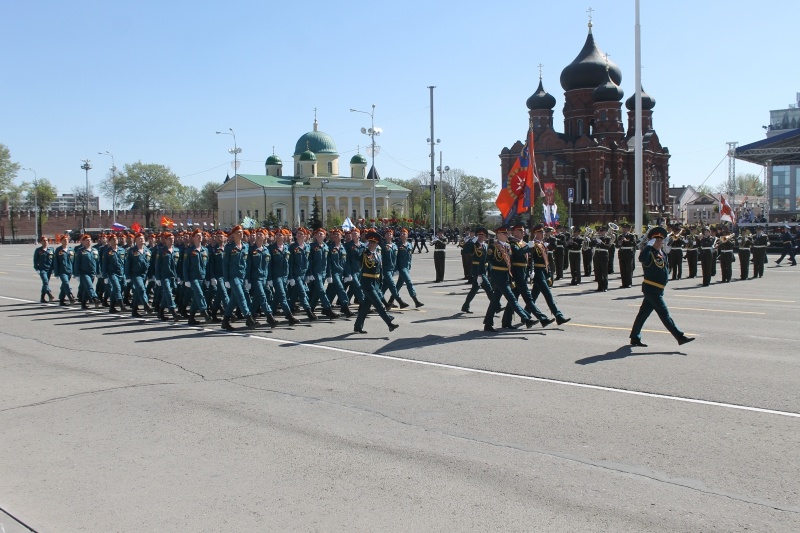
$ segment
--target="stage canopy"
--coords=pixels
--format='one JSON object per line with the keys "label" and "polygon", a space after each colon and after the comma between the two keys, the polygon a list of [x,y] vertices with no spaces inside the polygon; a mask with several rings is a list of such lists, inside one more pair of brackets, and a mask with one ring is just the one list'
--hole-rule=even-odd
{"label": "stage canopy", "polygon": [[746,145],[737,147],[735,153],[736,159],[764,166],[768,164],[773,166],[790,165],[800,165],[800,128],[799,128]]}

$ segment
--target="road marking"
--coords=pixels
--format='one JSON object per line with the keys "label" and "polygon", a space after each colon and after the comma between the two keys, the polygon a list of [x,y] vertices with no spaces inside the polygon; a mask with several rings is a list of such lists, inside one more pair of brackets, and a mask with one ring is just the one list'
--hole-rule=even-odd
{"label": "road marking", "polygon": [[[219,329],[187,326],[183,325],[184,328],[217,333],[221,336],[239,336],[269,342],[323,350],[391,361],[472,373],[482,375],[559,385],[657,399],[725,408],[764,414],[769,414],[800,419],[800,413],[768,409],[728,403],[625,389],[518,374],[412,359],[402,357],[364,352],[330,346],[236,332],[228,332],[223,334]],[[136,323],[144,321],[158,323],[162,323],[153,319],[136,319],[124,316],[117,316],[118,319]],[[0,296],[3,299],[33,304],[37,302],[31,300]],[[629,329],[604,326],[599,326],[572,324],[581,327],[596,327],[610,329]],[[42,304],[51,307],[59,307],[54,304]],[[75,308],[67,308],[72,311],[83,311]],[[182,325],[174,323],[165,323],[175,325]]]}
{"label": "road marking", "polygon": [[708,296],[690,295],[684,295],[678,294],[673,296],[683,298],[693,298],[714,299],[733,300],[752,301],[756,301],[778,303],[795,303],[795,301],[772,299],[745,298],[739,297]]}
{"label": "road marking", "polygon": [[[730,310],[715,309],[697,308],[693,308],[679,307],[669,306],[669,309],[681,310],[700,311],[711,312],[728,313],[745,314],[764,315],[767,313],[761,312],[742,311]],[[634,304],[628,304],[629,307],[640,307],[640,305]]]}
{"label": "road marking", "polygon": [[[625,331],[630,331],[630,327],[618,327],[598,325],[581,324],[572,322],[569,322],[568,325],[570,326],[587,328],[602,329],[618,330]],[[669,334],[669,331],[659,330],[653,330],[643,329],[642,331],[644,332],[660,334]],[[694,335],[691,333],[687,333],[687,335]]]}

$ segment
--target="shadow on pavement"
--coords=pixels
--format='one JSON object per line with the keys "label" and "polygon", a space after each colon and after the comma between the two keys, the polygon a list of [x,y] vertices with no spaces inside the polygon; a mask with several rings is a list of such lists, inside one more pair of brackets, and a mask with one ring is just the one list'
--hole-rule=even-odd
{"label": "shadow on pavement", "polygon": [[686,356],[686,353],[674,351],[634,352],[632,349],[633,347],[629,345],[625,345],[613,351],[604,354],[592,356],[581,359],[575,361],[575,364],[584,365],[613,360],[622,359],[629,357],[647,355],[681,355]]}

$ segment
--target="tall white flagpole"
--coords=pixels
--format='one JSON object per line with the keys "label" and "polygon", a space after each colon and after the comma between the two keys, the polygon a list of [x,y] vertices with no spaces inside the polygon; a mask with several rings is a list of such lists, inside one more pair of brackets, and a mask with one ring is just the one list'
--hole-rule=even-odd
{"label": "tall white flagpole", "polygon": [[634,216],[635,222],[635,230],[644,232],[643,219],[643,196],[644,192],[643,183],[643,151],[642,116],[641,62],[640,5],[639,0],[635,0],[635,126],[635,203],[635,212]]}

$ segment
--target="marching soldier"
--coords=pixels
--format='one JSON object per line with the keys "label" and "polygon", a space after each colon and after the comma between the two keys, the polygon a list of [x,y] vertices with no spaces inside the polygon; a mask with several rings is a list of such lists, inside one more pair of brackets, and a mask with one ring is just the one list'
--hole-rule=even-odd
{"label": "marching soldier", "polygon": [[595,240],[590,238],[586,238],[585,237],[586,241],[582,250],[582,254],[584,273],[584,277],[589,277],[592,273],[592,266],[595,242]]}
{"label": "marching soldier", "polygon": [[154,259],[155,263],[155,271],[156,285],[160,288],[161,300],[158,316],[161,321],[167,321],[166,312],[169,311],[174,322],[179,319],[176,309],[176,304],[173,295],[177,278],[177,266],[180,256],[180,251],[174,245],[175,240],[174,235],[170,232],[162,233],[163,245]]}
{"label": "marching soldier", "polygon": [[594,245],[594,260],[595,280],[598,284],[595,292],[607,292],[608,288],[608,260],[610,245],[610,241],[605,232],[608,229],[604,226],[600,226],[596,228],[597,234]]}
{"label": "marching soldier", "polygon": [[445,267],[445,250],[447,243],[442,229],[437,230],[437,234],[432,241],[434,248],[434,263],[436,275],[435,284],[444,281]]}
{"label": "marching soldier", "polygon": [[238,225],[232,228],[230,234],[231,240],[225,246],[223,257],[223,277],[225,286],[230,292],[230,298],[224,312],[221,328],[227,331],[234,331],[230,321],[233,316],[234,307],[237,307],[244,317],[248,328],[252,329],[260,325],[251,314],[244,291],[244,285],[247,269],[247,260],[249,249],[248,244],[243,241],[244,235],[242,226]]}
{"label": "marching soldier", "polygon": [[549,226],[545,226],[545,237],[544,241],[546,245],[548,258],[549,274],[548,278],[550,286],[552,286],[556,270],[555,251],[557,240],[553,233],[554,229]]}
{"label": "marching soldier", "polygon": [[270,279],[271,253],[266,244],[268,229],[257,229],[255,233],[255,240],[254,245],[248,248],[248,254],[245,286],[250,292],[252,304],[250,308],[252,315],[256,315],[262,310],[269,324],[272,328],[277,325],[267,294],[267,284]]}
{"label": "marching soldier", "polygon": [[485,228],[479,228],[475,231],[476,235],[472,248],[471,282],[472,286],[461,309],[462,312],[470,314],[470,304],[480,288],[482,288],[491,302],[493,299],[493,292],[487,276],[487,249],[486,238],[488,233]]}
{"label": "marching soldier", "polygon": [[354,332],[361,334],[368,333],[363,329],[365,320],[371,305],[387,325],[390,333],[400,326],[393,323],[381,301],[380,291],[382,276],[382,255],[379,246],[381,238],[377,232],[371,231],[366,234],[367,247],[362,249],[360,270],[363,283],[362,288],[364,296],[360,303],[356,320],[354,326]]}
{"label": "marching soldier", "polygon": [[571,280],[570,285],[581,285],[581,265],[582,251],[584,244],[584,239],[581,235],[579,227],[573,228],[573,233],[568,243],[568,247],[569,265],[571,276]]}
{"label": "marching soldier", "polygon": [[74,250],[69,245],[69,236],[65,234],[60,236],[60,246],[56,249],[54,254],[53,273],[60,281],[59,306],[66,306],[65,298],[69,299],[71,306],[75,301],[69,282],[73,272]]}
{"label": "marching soldier", "polygon": [[53,301],[54,297],[49,286],[49,282],[50,278],[53,273],[55,254],[54,250],[48,246],[48,240],[46,236],[42,236],[40,239],[41,246],[36,248],[33,258],[33,266],[39,275],[42,283],[40,303],[47,303],[44,296],[48,296],[49,301]]}
{"label": "marching soldier", "polygon": [[519,304],[511,286],[510,270],[512,266],[510,249],[508,243],[508,228],[501,227],[496,230],[496,241],[487,247],[487,259],[493,295],[486,312],[484,319],[484,331],[491,332],[496,332],[493,325],[495,311],[500,307],[500,298],[505,297],[509,308],[513,309],[522,320],[527,328],[532,327],[535,323],[527,312]]}
{"label": "marching soldier", "polygon": [[755,228],[757,232],[752,247],[752,254],[754,266],[754,277],[763,278],[764,269],[764,265],[767,261],[767,249],[770,243],[768,237],[764,232],[764,227],[759,225]]}
{"label": "marching soldier", "polygon": [[701,269],[703,281],[702,282],[702,286],[709,286],[713,273],[713,265],[714,257],[713,253],[716,243],[716,238],[711,235],[710,227],[704,227],[703,232],[703,236],[700,240],[699,244],[700,252]]}
{"label": "marching soldier", "polygon": [[474,229],[470,228],[467,235],[464,236],[462,240],[458,245],[461,249],[462,265],[464,273],[464,280],[471,280],[471,266],[473,251],[475,233]]}
{"label": "marching soldier", "polygon": [[781,233],[780,235],[782,247],[782,255],[776,260],[776,264],[780,264],[783,259],[788,255],[791,261],[791,265],[794,266],[797,264],[795,259],[794,244],[792,236],[786,225],[780,229]]}
{"label": "marching soldier", "polygon": [[[393,240],[393,229],[386,229],[384,232],[384,242],[382,246],[382,257],[383,279],[380,293],[385,306],[389,310],[396,299],[401,308],[406,308],[410,305],[403,301],[400,296],[394,281],[394,275],[396,267],[397,257],[397,247]],[[391,293],[390,299],[387,302],[384,295],[387,290]]]}
{"label": "marching soldier", "polygon": [[207,248],[202,245],[203,235],[201,229],[195,229],[191,236],[193,246],[186,248],[184,255],[182,277],[185,289],[191,292],[191,302],[188,325],[200,325],[195,316],[199,310],[207,322],[211,322],[211,316],[208,311],[207,301],[204,294],[203,286],[208,278],[208,267],[210,255]]}
{"label": "marching soldier", "polygon": [[564,231],[562,231],[562,226],[557,223],[555,233],[554,235],[555,243],[553,256],[555,265],[555,280],[561,280],[563,277],[566,253],[565,254],[566,242],[569,235]]}
{"label": "marching soldier", "polygon": [[727,228],[722,230],[722,236],[717,243],[717,249],[720,257],[721,279],[722,283],[729,283],[732,278],[732,264],[734,261],[734,241],[730,234],[729,230]]}
{"label": "marching soldier", "polygon": [[342,232],[339,229],[333,228],[330,233],[331,244],[329,244],[328,263],[328,272],[329,280],[326,292],[329,301],[333,302],[334,297],[337,297],[342,314],[349,318],[354,315],[349,308],[349,299],[344,288],[344,279],[347,266],[347,254],[344,246],[341,241]]}
{"label": "marching soldier", "polygon": [[621,223],[622,233],[618,239],[617,243],[619,244],[618,257],[621,282],[621,288],[627,288],[631,287],[633,283],[634,257],[635,257],[634,250],[636,247],[636,239],[634,235],[630,233],[631,224],[627,223]]}
{"label": "marching soldier", "polygon": [[749,276],[749,272],[751,251],[751,247],[753,243],[753,240],[749,234],[749,230],[744,230],[740,233],[739,240],[738,254],[740,265],[740,280],[746,280]]}
{"label": "marching soldier", "polygon": [[[107,286],[107,292],[110,302],[109,313],[125,312],[128,310],[124,304],[122,294],[122,282],[124,274],[124,269],[126,253],[125,249],[118,246],[118,236],[112,233],[108,238],[108,243],[103,252],[101,260],[101,269],[102,275]],[[115,308],[117,303],[120,307],[119,311]]]}
{"label": "marching soldier", "polygon": [[655,310],[664,325],[678,342],[681,345],[693,341],[693,337],[687,337],[675,324],[670,315],[663,298],[664,289],[668,281],[669,271],[669,262],[667,256],[662,249],[664,239],[667,235],[667,230],[659,226],[650,230],[646,236],[650,239],[639,255],[639,259],[643,267],[643,278],[642,290],[644,297],[630,334],[630,345],[640,347],[646,347],[641,338],[641,331],[649,315]]}
{"label": "marching soldier", "polygon": [[310,306],[308,299],[308,289],[306,284],[308,276],[309,248],[306,242],[306,230],[303,228],[298,228],[295,237],[296,241],[289,246],[290,255],[289,274],[288,284],[291,288],[292,292],[290,302],[293,305],[298,302],[303,308],[308,318],[312,321],[318,320]]}
{"label": "marching soldier", "polygon": [[416,291],[413,285],[410,274],[412,262],[412,245],[408,241],[408,231],[405,227],[399,230],[399,243],[397,246],[397,257],[396,266],[398,273],[398,281],[396,287],[398,294],[404,283],[407,287],[408,292],[415,304],[415,308],[422,307],[424,304],[418,300]]}
{"label": "marching soldier", "polygon": [[73,267],[73,272],[75,276],[79,278],[79,283],[78,296],[81,302],[81,309],[88,309],[88,302],[90,301],[94,304],[96,308],[100,306],[100,301],[94,287],[94,277],[99,273],[99,261],[100,257],[96,248],[92,247],[91,238],[87,233],[81,236],[81,249],[76,252]]}
{"label": "marching soldier", "polygon": [[700,238],[696,234],[696,228],[692,225],[689,229],[691,234],[687,237],[686,248],[686,257],[688,268],[688,278],[695,278],[697,275],[698,251]]}
{"label": "marching soldier", "polygon": [[274,304],[276,309],[279,305],[290,325],[294,325],[300,322],[294,317],[291,307],[288,302],[287,293],[288,278],[290,269],[290,254],[289,245],[285,241],[291,239],[292,233],[286,228],[276,230],[275,237],[275,242],[269,246],[269,251],[271,256],[270,265],[270,279],[266,284],[274,290]]}
{"label": "marching soldier", "polygon": [[[528,283],[528,268],[530,252],[535,246],[533,242],[523,242],[525,226],[516,226],[512,228],[513,238],[509,238],[509,246],[511,257],[511,267],[510,271],[512,284],[512,290],[516,300],[521,295],[525,304],[524,310],[530,314],[533,322],[540,321],[543,328],[553,321],[535,306]],[[501,327],[505,329],[511,329],[514,309],[510,306],[506,306],[502,319]]]}
{"label": "marching soldier", "polygon": [[308,275],[312,287],[309,305],[312,311],[316,306],[318,300],[321,304],[323,309],[322,314],[331,319],[338,318],[340,315],[332,310],[331,303],[326,294],[324,286],[325,281],[330,279],[329,264],[328,260],[329,248],[325,243],[326,231],[322,227],[313,232],[315,241],[309,247],[309,258]]}
{"label": "marching soldier", "polygon": [[107,244],[107,236],[102,232],[98,237],[98,241],[94,246],[94,248],[97,252],[97,257],[98,257],[96,274],[97,278],[95,291],[103,306],[108,308],[108,294],[107,290],[108,288],[102,275],[101,268],[101,259],[103,255],[103,252]]}
{"label": "marching soldier", "polygon": [[135,237],[133,247],[129,249],[126,255],[125,270],[125,278],[130,281],[132,288],[132,300],[131,305],[132,317],[137,318],[143,318],[143,315],[138,312],[140,305],[146,313],[150,313],[152,310],[148,304],[148,299],[146,291],[145,281],[152,257],[152,252],[144,246],[144,234],[138,233]]}
{"label": "marching soldier", "polygon": [[[533,228],[533,243],[531,255],[534,269],[533,274],[533,286],[531,291],[532,301],[534,304],[540,293],[543,295],[550,311],[552,312],[558,325],[569,322],[572,318],[566,318],[558,308],[556,304],[546,278],[546,274],[550,268],[547,264],[548,259],[542,239],[543,235],[543,226],[540,224]],[[539,319],[543,328],[554,321],[552,319],[547,319],[545,315],[541,315]]]}
{"label": "marching soldier", "polygon": [[363,291],[361,285],[361,254],[365,246],[360,240],[360,231],[354,227],[351,232],[351,240],[347,243],[346,248],[347,259],[345,276],[343,280],[345,283],[349,283],[348,292],[348,296],[353,296],[355,303],[360,303],[364,298]]}

